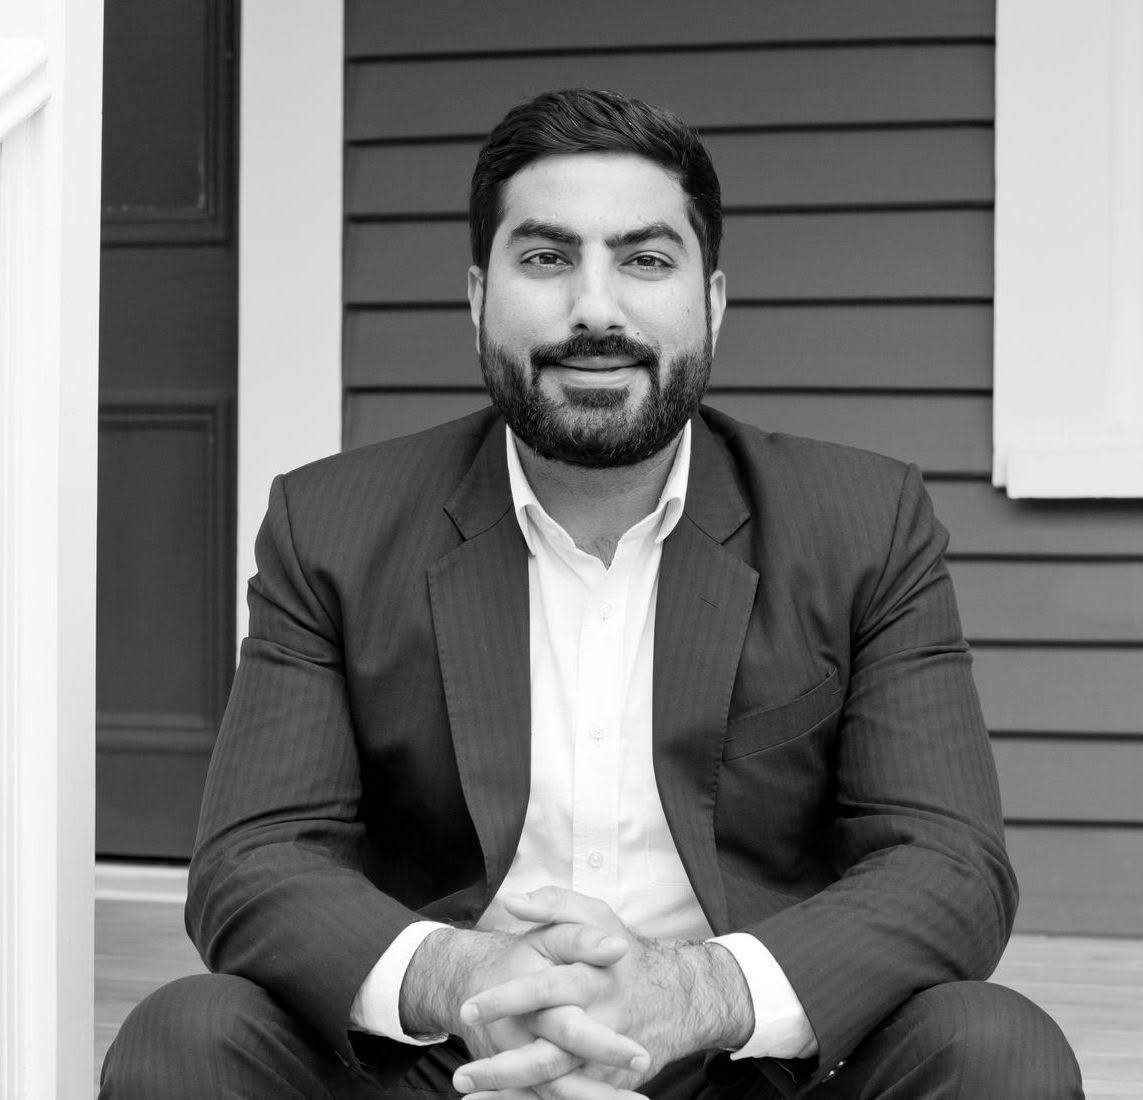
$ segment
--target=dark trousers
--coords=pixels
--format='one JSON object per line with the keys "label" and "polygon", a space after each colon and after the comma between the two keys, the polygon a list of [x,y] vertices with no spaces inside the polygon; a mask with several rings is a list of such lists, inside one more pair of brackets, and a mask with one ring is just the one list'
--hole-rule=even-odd
{"label": "dark trousers", "polygon": [[[449,1084],[453,1070],[468,1058],[458,1040],[429,1048],[397,1082],[382,1083],[382,1076],[351,1071],[307,1026],[286,1012],[258,985],[234,976],[205,975],[182,979],[158,990],[133,1010],[108,1053],[103,1072],[100,1100],[217,1100],[221,1098],[321,1098],[325,1100],[428,1100],[458,1096]],[[964,981],[935,987],[912,998],[871,1033],[826,1082],[798,1095],[806,1100],[1083,1100],[1080,1071],[1070,1047],[1056,1024],[1031,1001],[999,985]],[[787,1080],[784,1068],[768,1061],[719,1062],[718,1072],[704,1068],[705,1058],[698,1056],[672,1064],[640,1090],[657,1100],[773,1100],[792,1093],[771,1083]]]}

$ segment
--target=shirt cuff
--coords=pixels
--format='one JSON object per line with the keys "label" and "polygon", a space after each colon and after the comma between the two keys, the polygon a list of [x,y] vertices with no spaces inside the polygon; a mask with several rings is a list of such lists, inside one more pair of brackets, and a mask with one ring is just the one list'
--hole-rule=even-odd
{"label": "shirt cuff", "polygon": [[818,1052],[817,1041],[799,998],[775,958],[759,939],[749,933],[729,933],[705,941],[720,944],[734,956],[747,982],[754,1011],[754,1032],[743,1048],[730,1054],[731,1060],[766,1057],[789,1059],[810,1057]]}
{"label": "shirt cuff", "polygon": [[407,926],[397,935],[366,977],[354,999],[350,1012],[350,1024],[357,1029],[412,1045],[422,1046],[441,1042],[448,1038],[447,1034],[414,1036],[406,1033],[401,1026],[399,1010],[400,990],[411,959],[425,938],[435,930],[451,926],[433,921],[417,921]]}

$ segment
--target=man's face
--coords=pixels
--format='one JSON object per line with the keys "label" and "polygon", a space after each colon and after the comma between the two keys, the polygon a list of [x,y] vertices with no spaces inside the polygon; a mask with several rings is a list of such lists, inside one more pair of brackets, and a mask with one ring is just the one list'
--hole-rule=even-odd
{"label": "man's face", "polygon": [[503,217],[493,237],[487,270],[469,269],[469,296],[486,386],[515,433],[539,454],[574,464],[599,467],[633,464],[651,456],[670,442],[694,412],[706,388],[713,349],[726,304],[722,272],[705,278],[699,241],[687,217],[687,197],[676,179],[653,161],[627,153],[588,153],[544,157],[507,180],[502,197]]}

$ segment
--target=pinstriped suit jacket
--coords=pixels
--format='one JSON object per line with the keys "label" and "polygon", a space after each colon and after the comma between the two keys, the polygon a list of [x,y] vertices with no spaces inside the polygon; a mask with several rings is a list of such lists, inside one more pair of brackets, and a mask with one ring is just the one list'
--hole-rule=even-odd
{"label": "pinstriped suit jacket", "polygon": [[[820,1043],[820,1073],[847,1054],[874,1025],[913,992],[944,980],[987,976],[1007,941],[1016,889],[1004,851],[995,772],[943,555],[946,540],[915,469],[873,454],[753,429],[705,408],[696,419],[685,516],[663,546],[655,635],[653,735],[655,773],[667,820],[699,900],[715,932],[749,930],[764,940],[797,990]],[[500,417],[492,409],[427,432],[326,459],[275,480],[257,546],[258,573],[249,584],[250,628],[207,781],[187,907],[188,929],[211,968],[252,977],[352,1059],[346,1033],[350,1004],[364,977],[397,932],[420,915],[462,924],[476,920],[509,868],[526,813],[530,747],[527,552],[512,510]]]}

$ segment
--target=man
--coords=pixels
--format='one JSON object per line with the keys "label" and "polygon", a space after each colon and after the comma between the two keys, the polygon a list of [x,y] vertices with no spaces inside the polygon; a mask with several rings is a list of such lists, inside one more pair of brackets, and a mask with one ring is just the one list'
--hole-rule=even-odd
{"label": "man", "polygon": [[718,180],[697,135],[668,113],[610,93],[578,91],[543,95],[509,113],[482,149],[472,184],[469,292],[482,370],[496,408],[435,430],[323,461],[275,480],[250,589],[251,626],[208,781],[187,909],[188,928],[215,974],[168,985],[133,1012],[107,1059],[104,1096],[541,1096],[548,1100],[630,1100],[637,1090],[652,1097],[1045,1098],[1082,1096],[1075,1060],[1054,1023],[1018,994],[982,982],[1001,955],[1015,909],[1015,884],[1004,851],[996,778],[942,553],[946,541],[914,469],[875,455],[755,430],[700,406],[725,308]]}

